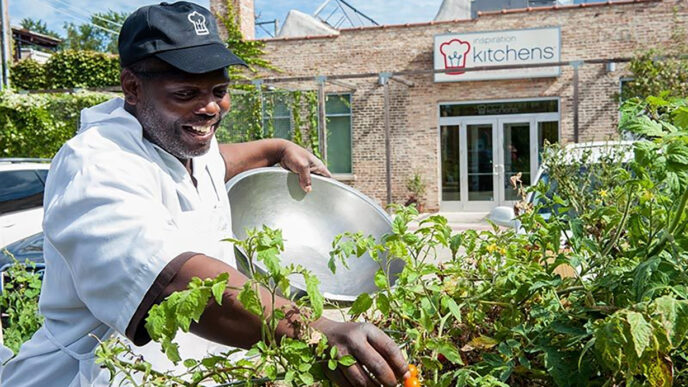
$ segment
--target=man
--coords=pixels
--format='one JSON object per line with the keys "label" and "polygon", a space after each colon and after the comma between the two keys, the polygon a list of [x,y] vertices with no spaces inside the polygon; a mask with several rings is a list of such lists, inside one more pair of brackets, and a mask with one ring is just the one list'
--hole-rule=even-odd
{"label": "man", "polygon": [[[235,269],[230,245],[219,241],[230,234],[229,204],[223,183],[241,171],[277,163],[299,174],[302,189],[310,191],[310,172],[330,176],[324,165],[311,154],[288,141],[272,139],[242,144],[218,145],[213,135],[229,106],[227,66],[244,63],[223,45],[217,34],[217,28],[209,11],[193,3],[182,2],[143,7],[131,15],[122,26],[119,43],[124,100],[115,99],[83,111],[80,133],[65,144],[54,159],[46,186],[44,209],[45,257],[47,266],[40,303],[45,319],[44,325],[5,368],[2,375],[2,386],[78,386],[106,383],[92,356],[99,341],[115,332],[125,335],[139,346],[150,341],[143,325],[150,307],[176,290],[184,289],[192,277],[211,278],[228,271],[231,279],[221,307],[211,302],[192,332],[199,336],[226,345],[247,348],[260,339],[260,320],[242,307],[233,288],[240,287],[247,279]],[[312,327],[323,332],[342,355],[352,354],[359,363],[332,373],[331,378],[340,385],[395,385],[407,372],[407,365],[393,341],[370,324],[338,323],[321,317]],[[278,324],[278,337],[294,335],[291,316]],[[290,308],[289,300],[279,299],[276,306]]]}

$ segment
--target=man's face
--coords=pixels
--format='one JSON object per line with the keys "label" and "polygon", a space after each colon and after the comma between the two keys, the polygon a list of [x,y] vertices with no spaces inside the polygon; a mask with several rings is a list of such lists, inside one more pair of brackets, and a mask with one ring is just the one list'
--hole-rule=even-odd
{"label": "man's face", "polygon": [[136,105],[136,115],[143,128],[145,137],[177,158],[184,160],[205,154],[209,149],[211,141],[220,122],[230,107],[230,98],[227,92],[228,78],[225,70],[219,70],[203,74],[177,73],[173,71],[162,72],[156,71],[137,75],[141,81],[141,93]]}

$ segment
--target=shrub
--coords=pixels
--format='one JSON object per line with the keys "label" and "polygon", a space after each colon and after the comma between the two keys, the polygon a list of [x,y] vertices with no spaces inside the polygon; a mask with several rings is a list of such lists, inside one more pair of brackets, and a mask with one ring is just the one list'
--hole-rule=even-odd
{"label": "shrub", "polygon": [[66,141],[73,136],[78,128],[78,120],[82,109],[103,102],[113,96],[106,93],[83,92],[72,94],[18,94],[6,91],[0,94],[0,157],[52,157]]}
{"label": "shrub", "polygon": [[90,51],[65,50],[55,53],[45,65],[46,81],[48,88],[71,88],[100,87],[115,86],[119,85],[119,78],[120,70],[118,56]]}
{"label": "shrub", "polygon": [[10,70],[10,78],[12,87],[16,89],[23,89],[28,90],[39,89],[43,89],[47,88],[45,69],[43,65],[32,59],[25,59],[13,65]]}

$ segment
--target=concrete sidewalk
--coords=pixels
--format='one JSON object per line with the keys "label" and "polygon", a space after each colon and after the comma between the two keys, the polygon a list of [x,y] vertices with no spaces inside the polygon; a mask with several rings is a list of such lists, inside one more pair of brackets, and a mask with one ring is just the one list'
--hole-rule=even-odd
{"label": "concrete sidewalk", "polygon": [[447,218],[448,224],[455,232],[473,229],[477,231],[491,230],[491,227],[487,221],[488,212],[439,212],[437,213],[423,213],[414,221],[409,224],[410,228],[415,229],[418,227],[419,222],[433,215],[440,215]]}

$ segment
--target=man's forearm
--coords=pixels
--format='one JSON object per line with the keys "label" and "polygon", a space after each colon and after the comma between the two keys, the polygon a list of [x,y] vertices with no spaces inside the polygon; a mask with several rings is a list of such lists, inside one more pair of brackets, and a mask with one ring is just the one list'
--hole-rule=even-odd
{"label": "man's forearm", "polygon": [[[222,306],[217,305],[214,300],[209,303],[199,322],[192,324],[191,331],[196,334],[209,340],[236,347],[248,348],[261,339],[261,318],[245,309],[238,299],[238,292],[237,288],[241,288],[247,280],[243,274],[221,261],[199,254],[189,259],[166,288],[161,298],[165,297],[173,292],[185,289],[193,277],[206,278],[214,278],[220,274],[225,272],[229,273],[228,287],[224,294]],[[296,326],[290,322],[298,320],[298,311],[293,307],[290,301],[280,297],[275,298],[275,307],[284,309],[287,315],[286,319],[279,322],[276,333],[278,339],[284,336],[296,336]],[[267,289],[261,288],[260,294],[262,302],[265,307],[264,317],[268,318],[273,313],[271,296]]]}
{"label": "man's forearm", "polygon": [[284,150],[289,141],[281,139],[264,139],[245,143],[227,144],[219,144],[220,152],[225,160],[226,170],[225,181],[227,181],[232,177],[246,170],[274,165],[280,161]]}

